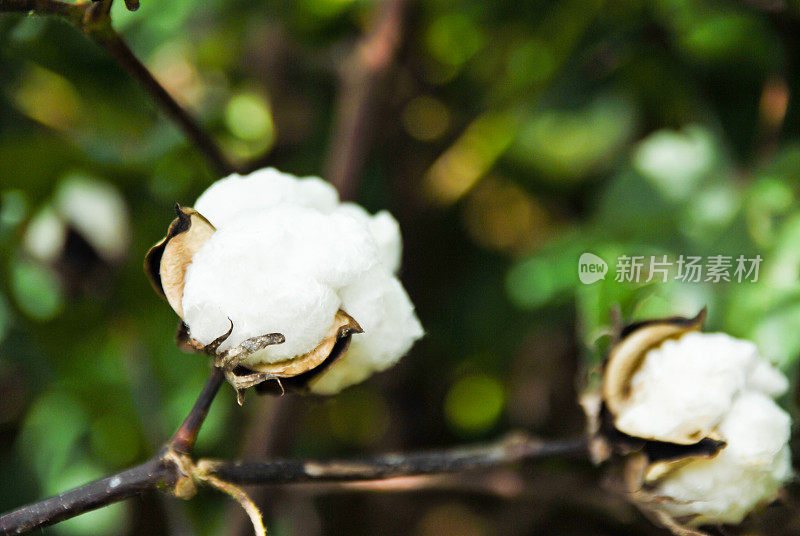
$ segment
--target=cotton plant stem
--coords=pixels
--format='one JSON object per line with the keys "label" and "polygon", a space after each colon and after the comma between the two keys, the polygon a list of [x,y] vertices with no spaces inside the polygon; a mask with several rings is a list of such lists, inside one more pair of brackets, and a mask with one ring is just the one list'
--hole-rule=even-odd
{"label": "cotton plant stem", "polygon": [[192,409],[174,435],[169,444],[172,449],[182,454],[189,454],[193,451],[200,429],[206,418],[211,405],[219,390],[224,380],[224,375],[220,368],[213,367],[208,379],[203,389],[197,399]]}
{"label": "cotton plant stem", "polygon": [[16,509],[0,516],[0,535],[11,535],[22,534],[51,525],[89,511],[121,501],[151,489],[174,485],[176,474],[169,465],[158,458],[154,458],[142,464],[99,480],[84,485],[39,502]]}

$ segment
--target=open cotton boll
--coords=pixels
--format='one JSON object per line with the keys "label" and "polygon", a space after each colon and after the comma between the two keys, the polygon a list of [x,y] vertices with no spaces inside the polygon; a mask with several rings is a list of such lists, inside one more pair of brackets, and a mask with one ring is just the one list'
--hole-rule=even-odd
{"label": "open cotton boll", "polygon": [[790,432],[790,418],[771,398],[759,392],[746,392],[738,395],[719,428],[719,433],[728,444],[713,458],[693,460],[673,473],[660,484],[655,492],[673,500],[663,502],[663,508],[675,517],[698,516],[692,521],[693,525],[716,523],[739,523],[755,507],[771,500],[783,484],[792,474],[790,454],[787,444]]}
{"label": "open cotton boll", "polygon": [[332,212],[339,204],[338,193],[331,184],[316,177],[299,178],[279,171],[273,168],[265,168],[244,176],[234,174],[214,182],[197,200],[193,208],[204,215],[218,230],[244,214],[288,204],[297,205],[316,209],[324,213]]}
{"label": "open cotton boll", "polygon": [[219,349],[236,346],[247,338],[272,333],[283,333],[285,343],[266,348],[250,358],[273,362],[288,359],[312,350],[321,340],[330,327],[342,301],[338,293],[380,263],[377,247],[369,231],[354,219],[344,214],[328,214],[296,205],[288,205],[243,215],[216,231],[194,256],[186,272],[182,303],[186,323],[193,338],[206,345],[227,331],[227,317],[233,322],[234,330]]}
{"label": "open cotton boll", "polygon": [[751,342],[739,340],[722,333],[710,333],[691,332],[675,340],[669,340],[647,353],[641,366],[631,379],[630,402],[618,413],[615,425],[619,430],[632,436],[658,440],[681,436],[695,437],[699,440],[707,436],[720,422],[729,409],[734,398],[745,386],[751,372],[760,360],[756,346]]}
{"label": "open cotton boll", "polygon": [[602,382],[597,391],[589,390],[582,400],[589,424],[590,449],[594,462],[617,464],[609,479],[639,508],[676,535],[705,535],[703,531],[688,528],[711,524],[738,523],[755,508],[770,503],[791,475],[790,416],[772,400],[787,389],[788,379],[760,357],[756,345],[724,334],[700,332],[707,313],[704,308],[692,319],[677,316],[637,323],[623,330],[603,366]]}
{"label": "open cotton boll", "polygon": [[423,334],[423,329],[415,314],[413,305],[399,281],[380,267],[372,270],[358,281],[342,290],[342,308],[358,320],[365,333],[353,335],[349,351],[343,358],[335,363],[311,385],[311,390],[319,394],[330,394],[363,380],[373,372],[383,370],[396,363]]}
{"label": "open cotton boll", "polygon": [[341,203],[333,186],[315,177],[299,178],[267,168],[246,176],[232,175],[213,184],[198,199],[193,208],[176,206],[177,216],[164,239],[149,250],[144,266],[156,291],[167,299],[184,322],[177,339],[182,349],[210,354],[238,393],[240,402],[242,390],[271,379],[286,379],[286,388],[331,394],[395,363],[423,333],[409,298],[395,275],[400,266],[402,243],[398,222],[385,210],[373,216],[356,204]]}

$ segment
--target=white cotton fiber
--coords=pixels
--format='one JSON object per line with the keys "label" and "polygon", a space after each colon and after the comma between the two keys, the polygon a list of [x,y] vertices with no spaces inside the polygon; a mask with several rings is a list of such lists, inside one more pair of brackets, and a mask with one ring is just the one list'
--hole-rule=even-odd
{"label": "white cotton fiber", "polygon": [[664,503],[663,507],[675,517],[699,515],[692,524],[727,523],[737,524],[755,507],[772,499],[785,481],[792,476],[790,453],[787,444],[790,432],[790,418],[769,396],[755,391],[739,394],[721,424],[719,431],[728,444],[713,458],[692,461],[668,477],[657,489],[656,493],[675,499]]}
{"label": "white cotton fiber", "polygon": [[202,214],[218,229],[246,213],[284,205],[297,205],[313,208],[325,213],[332,212],[339,203],[338,193],[332,185],[316,177],[299,178],[279,171],[273,168],[266,168],[244,176],[234,174],[215,182],[198,198],[193,208]]}
{"label": "white cotton fiber", "polygon": [[739,340],[722,333],[707,333],[691,332],[676,340],[667,340],[659,347],[648,352],[643,363],[632,379],[630,401],[617,415],[616,425],[618,429],[632,436],[662,440],[698,432],[698,439],[705,437],[721,420],[729,408],[734,396],[744,387],[751,370],[760,360],[756,346],[751,342]]}
{"label": "white cotton fiber", "polygon": [[194,207],[218,229],[194,256],[186,272],[182,307],[191,336],[206,345],[227,331],[232,320],[235,329],[220,349],[238,345],[247,338],[272,333],[282,333],[286,341],[247,357],[243,364],[284,361],[307,353],[321,342],[332,325],[337,310],[342,309],[358,322],[365,333],[353,334],[349,352],[312,384],[314,392],[333,393],[395,363],[423,333],[407,294],[395,276],[401,256],[401,241],[398,223],[387,211],[371,217],[363,208],[351,203],[339,204],[336,192],[328,183],[316,178],[299,179],[268,168],[245,177],[233,176],[218,181],[201,195]]}
{"label": "white cotton fiber", "polygon": [[365,333],[353,336],[346,358],[337,362],[312,385],[314,391],[323,394],[335,393],[345,386],[361,381],[375,371],[383,370],[394,364],[399,356],[404,355],[415,341],[423,335],[423,329],[414,312],[413,305],[399,281],[381,269],[374,269],[361,280],[346,288],[341,293],[343,309],[360,322]]}
{"label": "white cotton fiber", "polygon": [[365,209],[354,203],[343,203],[337,208],[337,212],[349,215],[368,227],[373,236],[379,249],[381,260],[387,269],[392,273],[397,273],[400,267],[402,248],[402,242],[399,224],[388,211],[380,211],[373,216],[369,215]]}

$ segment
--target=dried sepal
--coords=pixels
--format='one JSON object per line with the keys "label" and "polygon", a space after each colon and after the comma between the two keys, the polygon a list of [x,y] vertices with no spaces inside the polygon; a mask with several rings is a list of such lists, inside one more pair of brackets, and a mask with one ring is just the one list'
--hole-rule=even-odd
{"label": "dried sepal", "polygon": [[340,309],[335,316],[334,322],[319,345],[306,354],[287,360],[274,363],[259,363],[258,365],[249,367],[258,372],[269,373],[280,378],[293,377],[311,370],[323,363],[331,354],[338,341],[355,333],[362,333],[363,329],[352,317]]}
{"label": "dried sepal", "polygon": [[[623,329],[616,344],[612,347],[603,369],[601,389],[602,402],[612,416],[618,415],[629,404],[632,392],[631,381],[649,351],[663,344],[666,340],[678,338],[690,332],[701,329],[706,317],[706,309],[702,309],[694,318],[674,317],[635,324]],[[703,438],[696,433],[690,434],[677,434],[673,437],[659,439],[674,443],[688,445],[696,443]]]}
{"label": "dried sepal", "polygon": [[189,207],[182,207],[176,203],[175,208],[177,217],[170,225],[166,237],[150,249],[145,258],[145,270],[154,288],[158,294],[165,298],[178,315],[183,319],[182,301],[186,269],[191,262],[194,255],[213,234],[215,230],[214,226],[200,213]]}
{"label": "dried sepal", "polygon": [[181,322],[175,336],[176,344],[181,351],[188,353],[206,353],[205,350],[206,346],[194,339],[190,336],[189,329],[185,322]]}
{"label": "dried sepal", "polygon": [[[233,321],[227,332],[206,345],[192,338],[187,325],[182,322],[176,334],[176,342],[181,350],[193,353],[204,353],[213,357],[215,366],[223,370],[228,381],[236,390],[239,403],[243,402],[243,390],[257,385],[259,391],[280,394],[284,393],[284,385],[296,391],[303,391],[313,379],[346,353],[352,334],[364,332],[358,322],[344,311],[339,310],[334,317],[334,322],[321,343],[308,353],[281,362],[251,364],[248,359],[269,346],[285,342],[283,334],[275,333],[249,338],[236,346],[220,351],[219,347],[229,337],[233,330]],[[269,387],[265,387],[268,380],[277,380],[274,384],[270,382]]]}

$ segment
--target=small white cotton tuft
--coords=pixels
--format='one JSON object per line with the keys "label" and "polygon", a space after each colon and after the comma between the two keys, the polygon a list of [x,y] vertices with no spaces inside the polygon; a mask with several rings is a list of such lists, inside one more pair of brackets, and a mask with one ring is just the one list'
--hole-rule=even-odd
{"label": "small white cotton tuft", "polygon": [[424,334],[412,304],[396,275],[401,255],[401,240],[398,222],[386,211],[371,217],[362,207],[351,203],[339,204],[335,189],[317,177],[299,179],[268,168],[245,177],[233,176],[220,180],[201,195],[194,207],[218,229],[194,256],[186,271],[182,306],[191,337],[206,345],[225,333],[233,322],[234,330],[219,350],[238,345],[246,339],[271,333],[282,333],[286,341],[247,356],[243,364],[253,366],[287,360],[303,355],[320,344],[333,325],[336,312],[341,309],[355,319],[365,332],[352,335],[349,351],[313,382],[312,391],[331,394],[395,363]]}
{"label": "small white cotton tuft", "polygon": [[346,357],[333,365],[328,371],[312,384],[312,391],[322,394],[336,393],[344,387],[361,381],[373,372],[383,370],[396,363],[423,334],[423,329],[414,312],[413,305],[399,281],[381,269],[375,269],[360,280],[342,291],[342,308],[361,323],[364,333],[352,335],[351,345]]}
{"label": "small white cotton tuft", "polygon": [[337,211],[341,213],[350,215],[362,224],[368,227],[379,248],[381,260],[390,273],[396,273],[399,269],[401,260],[402,242],[399,224],[388,211],[381,211],[371,216],[359,205],[350,202],[341,204]]}

